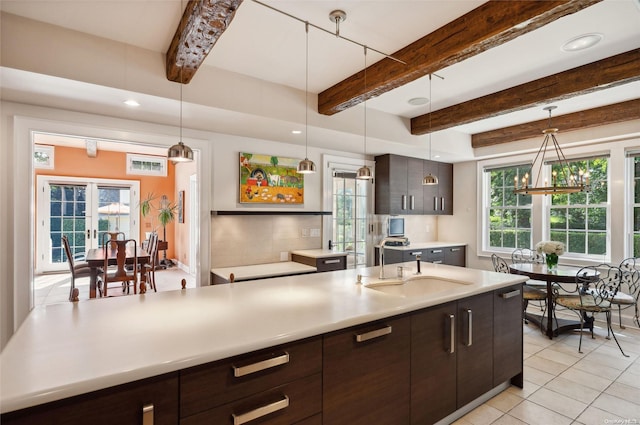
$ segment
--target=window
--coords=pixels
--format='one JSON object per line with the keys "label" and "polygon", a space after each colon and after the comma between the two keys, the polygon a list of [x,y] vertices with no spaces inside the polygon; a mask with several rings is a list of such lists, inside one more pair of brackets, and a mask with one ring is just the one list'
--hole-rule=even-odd
{"label": "window", "polygon": [[34,168],[49,169],[54,169],[54,146],[36,145],[34,147]]}
{"label": "window", "polygon": [[145,175],[160,176],[167,177],[167,158],[163,157],[144,155],[127,154],[127,174],[132,175]]}
{"label": "window", "polygon": [[514,193],[514,182],[521,179],[530,168],[529,164],[495,168],[485,168],[485,189],[482,193],[485,197],[485,223],[482,228],[488,231],[488,235],[485,234],[485,249],[496,249],[530,248],[532,244],[532,225],[531,221],[532,203],[531,195],[518,195]]}
{"label": "window", "polygon": [[630,218],[628,222],[630,237],[626,257],[640,257],[640,152],[627,152],[628,169],[629,169],[631,178],[627,180],[629,187],[627,190],[628,196],[628,213]]}
{"label": "window", "polygon": [[[550,239],[565,243],[565,252],[579,256],[600,258],[609,256],[609,252],[607,232],[609,220],[608,186],[608,170],[609,156],[605,155],[591,158],[569,161],[570,169],[587,170],[589,174],[591,190],[587,192],[551,195],[551,199],[548,220],[549,218]],[[552,164],[552,171],[561,172],[559,164]]]}
{"label": "window", "polygon": [[333,244],[338,251],[348,252],[349,266],[366,265],[367,213],[367,186],[371,181],[355,179],[356,174],[349,172],[334,172],[333,183]]}

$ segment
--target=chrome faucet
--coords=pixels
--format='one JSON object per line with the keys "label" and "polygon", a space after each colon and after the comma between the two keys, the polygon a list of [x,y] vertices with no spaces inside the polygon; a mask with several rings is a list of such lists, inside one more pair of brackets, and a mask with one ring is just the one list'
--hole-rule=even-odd
{"label": "chrome faucet", "polygon": [[379,262],[380,268],[379,279],[385,279],[384,272],[384,251],[385,243],[389,241],[397,241],[402,242],[403,240],[402,238],[394,237],[386,237],[384,238],[383,238],[380,244],[379,255]]}

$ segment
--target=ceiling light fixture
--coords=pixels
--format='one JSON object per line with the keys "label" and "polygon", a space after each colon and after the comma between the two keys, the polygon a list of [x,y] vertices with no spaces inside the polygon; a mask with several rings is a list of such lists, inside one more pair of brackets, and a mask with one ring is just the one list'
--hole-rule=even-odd
{"label": "ceiling light fixture", "polygon": [[183,93],[182,70],[184,63],[183,62],[180,69],[180,128],[179,143],[174,145],[169,148],[168,153],[168,159],[174,163],[183,162],[188,162],[193,161],[193,152],[191,148],[185,145],[182,140],[183,122]]}
{"label": "ceiling light fixture", "polygon": [[340,37],[340,23],[344,21],[345,21],[347,16],[345,12],[341,10],[334,10],[330,13],[329,17],[330,21],[335,22],[336,28],[336,29],[335,33],[336,37]]}
{"label": "ceiling light fixture", "polygon": [[305,22],[306,41],[305,48],[305,59],[306,63],[305,72],[305,159],[299,162],[297,168],[297,172],[303,174],[311,174],[316,172],[316,166],[314,162],[308,159],[308,69],[309,67],[308,62],[309,50],[308,46],[309,34],[309,24]]}
{"label": "ceiling light fixture", "polygon": [[[536,195],[563,194],[583,192],[589,192],[589,174],[579,169],[577,173],[574,173],[569,164],[557,141],[555,135],[559,129],[551,127],[551,111],[557,108],[556,106],[549,106],[542,109],[549,111],[548,128],[542,131],[545,136],[542,144],[533,162],[529,171],[522,177],[520,187],[518,187],[518,177],[514,177],[514,193],[519,194]],[[544,164],[555,166],[556,170],[552,171],[552,185],[548,186],[548,182],[545,178],[544,186],[539,186],[538,184],[542,174],[542,167]],[[550,141],[553,143],[552,147],[555,152],[557,159],[545,161],[548,145]],[[537,169],[536,180],[534,185],[529,186],[529,179],[532,175],[534,167]]]}
{"label": "ceiling light fixture", "polygon": [[[367,48],[365,45],[364,48],[364,99],[363,103],[364,107],[364,159],[366,162],[366,158],[367,128],[367,105],[366,107],[367,99]],[[373,176],[370,168],[365,164],[357,170],[356,178],[363,180],[372,180]]]}
{"label": "ceiling light fixture", "polygon": [[[431,160],[432,158],[431,149],[432,145],[431,136],[432,131],[431,130],[431,123],[432,101],[432,74],[429,74],[429,125],[428,143],[429,145],[429,154],[428,159]],[[423,185],[438,185],[439,183],[438,177],[433,175],[430,171],[428,174],[423,177],[422,182]]]}
{"label": "ceiling light fixture", "polygon": [[133,99],[129,99],[122,102],[128,106],[132,107],[136,107],[140,106],[140,103]]}
{"label": "ceiling light fixture", "polygon": [[425,97],[415,97],[417,98],[412,98],[407,101],[407,103],[413,106],[419,106],[427,104],[429,101],[429,99]]}
{"label": "ceiling light fixture", "polygon": [[566,52],[571,52],[583,50],[591,47],[597,44],[603,39],[603,35],[599,33],[589,33],[591,34],[586,34],[575,37],[563,44],[562,50]]}

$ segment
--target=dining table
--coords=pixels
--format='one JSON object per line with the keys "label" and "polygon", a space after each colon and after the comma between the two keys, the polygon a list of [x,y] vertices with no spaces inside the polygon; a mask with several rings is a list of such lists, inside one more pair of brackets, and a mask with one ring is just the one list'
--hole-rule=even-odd
{"label": "dining table", "polygon": [[557,285],[566,284],[576,284],[576,276],[581,272],[581,280],[590,279],[597,280],[599,276],[598,272],[592,269],[584,269],[581,267],[562,265],[557,265],[554,269],[550,270],[545,263],[514,263],[509,266],[511,273],[527,276],[534,280],[542,281],[546,282],[547,303],[546,316],[525,312],[526,319],[541,327],[542,331],[551,339],[559,333],[581,328],[579,320],[570,320],[555,317],[554,290],[556,293],[559,289]]}
{"label": "dining table", "polygon": [[[86,254],[86,261],[90,269],[90,285],[89,298],[96,298],[97,292],[97,282],[98,268],[103,267],[105,258],[105,247],[89,249]],[[126,250],[126,264],[133,264],[136,256],[140,270],[143,270],[146,263],[150,262],[150,254],[144,249],[138,246],[134,253],[134,249],[132,245],[127,245]],[[108,265],[116,265],[116,258],[117,250],[107,248]],[[140,274],[140,292],[144,294],[146,287],[146,277],[144,273]]]}

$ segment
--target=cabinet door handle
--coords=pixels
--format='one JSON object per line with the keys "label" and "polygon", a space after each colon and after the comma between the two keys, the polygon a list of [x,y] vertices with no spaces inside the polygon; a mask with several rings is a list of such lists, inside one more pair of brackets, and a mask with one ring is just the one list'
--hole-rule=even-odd
{"label": "cabinet door handle", "polygon": [[457,252],[461,250],[461,248],[452,248],[451,247],[450,252]]}
{"label": "cabinet door handle", "polygon": [[145,404],[142,408],[142,425],[153,425],[154,423],[154,405],[152,404]]}
{"label": "cabinet door handle", "polygon": [[444,211],[445,209],[445,199],[443,196],[441,199],[441,210]]}
{"label": "cabinet door handle", "polygon": [[326,264],[336,264],[341,262],[341,260],[339,259],[331,259],[327,260],[324,260],[323,263]]}
{"label": "cabinet door handle", "polygon": [[441,260],[437,260],[432,262],[434,264],[441,264],[444,262]]}
{"label": "cabinet door handle", "polygon": [[431,250],[431,253],[435,254],[436,253],[441,253],[444,251],[441,249],[435,249]]}
{"label": "cabinet door handle", "polygon": [[414,251],[416,252],[411,252],[410,254],[411,256],[415,256],[422,255],[422,251]]}
{"label": "cabinet door handle", "polygon": [[438,211],[438,204],[437,200],[438,201],[437,197],[434,197],[434,211]]}
{"label": "cabinet door handle", "polygon": [[472,311],[471,309],[467,309],[466,314],[467,312],[468,326],[468,332],[466,346],[470,347],[471,345],[472,347],[473,340],[472,342],[473,336],[473,326]]}
{"label": "cabinet door handle", "polygon": [[241,414],[232,414],[233,420],[234,425],[241,425],[274,412],[287,408],[289,405],[289,399],[285,394],[282,399],[273,403],[260,407],[248,412]]}
{"label": "cabinet door handle", "polygon": [[414,195],[410,195],[409,197],[410,201],[410,210],[414,210],[415,208],[415,197]]}
{"label": "cabinet door handle", "polygon": [[451,354],[455,353],[455,315],[449,313],[448,317],[450,322],[450,329],[449,336],[450,340],[448,352]]}
{"label": "cabinet door handle", "polygon": [[286,351],[284,354],[268,359],[254,363],[244,366],[237,366],[233,365],[234,375],[236,377],[240,377],[254,373],[274,367],[285,364],[289,362],[289,355]]}
{"label": "cabinet door handle", "polygon": [[392,334],[392,326],[386,326],[379,329],[364,333],[360,334],[356,334],[356,342],[362,342],[380,337],[385,335]]}
{"label": "cabinet door handle", "polygon": [[508,299],[520,295],[521,291],[518,289],[506,293],[502,293],[501,292],[500,297],[504,299]]}
{"label": "cabinet door handle", "polygon": [[407,208],[407,197],[406,195],[402,195],[401,200],[401,208],[402,210],[406,210]]}

